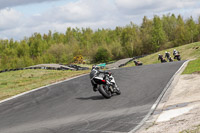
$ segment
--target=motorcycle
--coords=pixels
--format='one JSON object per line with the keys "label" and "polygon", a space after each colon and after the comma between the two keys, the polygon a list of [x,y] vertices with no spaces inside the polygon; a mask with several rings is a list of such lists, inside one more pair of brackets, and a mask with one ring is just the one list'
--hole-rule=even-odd
{"label": "motorcycle", "polygon": [[175,60],[176,58],[179,62],[181,59],[180,54],[176,54],[174,57]]}
{"label": "motorcycle", "polygon": [[161,60],[161,64],[162,63],[168,62],[163,58],[163,56],[159,54],[158,56],[158,60]]}
{"label": "motorcycle", "polygon": [[100,94],[107,99],[111,98],[115,92],[118,96],[119,94],[120,96],[121,92],[117,86],[111,72],[99,72],[99,71],[94,69],[94,71],[93,69],[90,74],[91,84],[92,82],[93,86],[96,86],[96,90],[99,91]]}

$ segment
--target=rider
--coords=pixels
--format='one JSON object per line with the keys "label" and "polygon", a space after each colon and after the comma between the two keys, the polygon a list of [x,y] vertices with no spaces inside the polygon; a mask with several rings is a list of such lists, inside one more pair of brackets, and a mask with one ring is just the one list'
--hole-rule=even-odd
{"label": "rider", "polygon": [[179,53],[175,48],[173,51],[173,54],[174,56]]}
{"label": "rider", "polygon": [[162,60],[163,59],[163,55],[159,54],[158,55],[158,60]]}
{"label": "rider", "polygon": [[165,52],[165,59],[166,57],[169,61],[170,55],[170,53],[166,51]]}
{"label": "rider", "polygon": [[143,64],[143,63],[139,61],[134,60],[133,62],[134,62],[136,66],[144,65]]}
{"label": "rider", "polygon": [[159,54],[158,55],[158,60],[161,60],[161,63],[167,62],[166,61],[163,57],[163,55]]}
{"label": "rider", "polygon": [[179,57],[180,59],[179,50],[178,52],[175,48],[173,51],[174,59],[177,59],[177,61]]}
{"label": "rider", "polygon": [[[98,66],[94,65],[93,65],[91,70],[91,74],[92,72],[96,73],[96,71],[98,76],[100,73],[106,74],[109,74],[109,72],[100,70]],[[93,91],[97,91],[97,84],[95,84],[91,81],[93,87]]]}
{"label": "rider", "polygon": [[[97,76],[102,73],[104,74],[108,74],[110,77],[111,79],[112,77],[112,80],[115,84],[115,82],[114,78],[111,74],[111,72],[100,70],[98,66],[94,65],[93,64],[91,71],[91,73],[96,73],[97,72],[96,76],[97,74]],[[93,91],[97,91],[97,84],[95,84],[91,81],[93,87]],[[116,84],[115,85],[115,86],[118,90],[119,89]]]}

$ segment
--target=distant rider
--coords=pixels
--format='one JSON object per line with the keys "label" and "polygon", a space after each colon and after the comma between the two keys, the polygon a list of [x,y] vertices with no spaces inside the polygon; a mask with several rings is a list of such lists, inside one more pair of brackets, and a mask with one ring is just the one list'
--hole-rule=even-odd
{"label": "distant rider", "polygon": [[178,52],[175,48],[173,51],[174,59],[177,59],[179,62],[181,59],[180,55],[179,50]]}
{"label": "distant rider", "polygon": [[169,61],[170,55],[170,53],[166,51],[165,52],[165,59],[166,57]]}
{"label": "distant rider", "polygon": [[175,49],[174,48],[173,53],[174,57],[176,55],[180,53]]}
{"label": "distant rider", "polygon": [[143,64],[143,63],[139,61],[134,60],[133,62],[134,62],[136,66],[144,65]]}
{"label": "distant rider", "polygon": [[161,60],[161,63],[167,62],[163,57],[163,55],[159,54],[158,55],[158,60]]}

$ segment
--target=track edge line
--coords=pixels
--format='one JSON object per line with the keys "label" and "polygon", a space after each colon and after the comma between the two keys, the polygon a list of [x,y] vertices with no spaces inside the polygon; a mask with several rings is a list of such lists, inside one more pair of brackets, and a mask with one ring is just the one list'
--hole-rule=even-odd
{"label": "track edge line", "polygon": [[171,78],[161,93],[154,104],[152,106],[149,112],[148,113],[143,119],[135,128],[128,132],[129,133],[133,133],[140,129],[142,127],[146,120],[148,120],[148,119],[153,113],[159,104],[165,93],[167,91],[175,77],[175,76],[179,74],[179,73],[182,69],[190,60],[186,60],[188,61],[185,61],[182,65]]}

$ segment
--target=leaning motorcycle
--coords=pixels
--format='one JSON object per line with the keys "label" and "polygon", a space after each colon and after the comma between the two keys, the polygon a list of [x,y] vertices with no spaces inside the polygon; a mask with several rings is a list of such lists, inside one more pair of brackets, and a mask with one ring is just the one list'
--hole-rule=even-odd
{"label": "leaning motorcycle", "polygon": [[181,59],[180,54],[176,54],[174,57],[175,60],[176,58],[179,62]]}
{"label": "leaning motorcycle", "polygon": [[106,72],[100,73],[96,70],[93,70],[92,72],[91,70],[90,77],[92,84],[93,84],[97,86],[96,90],[97,89],[101,95],[107,99],[111,98],[115,92],[118,96],[119,94],[120,96],[121,92],[117,86],[115,82],[114,77],[113,77],[111,72]]}

